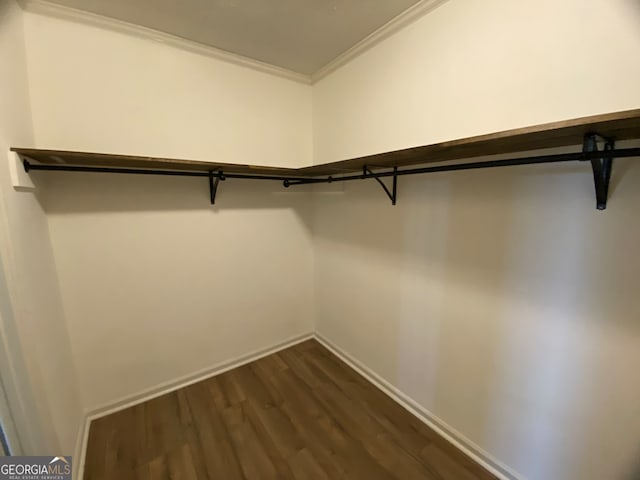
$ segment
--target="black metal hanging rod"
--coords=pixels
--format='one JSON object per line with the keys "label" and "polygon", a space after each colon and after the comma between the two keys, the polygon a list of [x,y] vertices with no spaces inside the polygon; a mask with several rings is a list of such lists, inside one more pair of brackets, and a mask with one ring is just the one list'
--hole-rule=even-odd
{"label": "black metal hanging rod", "polygon": [[[240,179],[267,180],[285,182],[285,187],[297,185],[357,180],[452,171],[512,166],[566,162],[573,161],[587,161],[599,159],[606,155],[609,158],[624,158],[640,156],[640,148],[627,148],[625,149],[612,149],[605,152],[601,151],[592,151],[524,157],[511,159],[474,162],[446,165],[441,165],[408,169],[373,172],[367,168],[363,173],[335,177],[329,176],[320,178],[314,177],[299,177],[284,175],[270,175],[229,173],[220,171],[212,173],[214,177],[220,177]],[[25,159],[23,163],[26,171],[58,171],[104,173],[153,175],[197,177],[211,177],[211,171],[189,171],[137,168],[84,166],[35,164]]]}
{"label": "black metal hanging rod", "polygon": [[228,173],[221,171],[188,171],[138,168],[110,167],[78,166],[64,165],[34,164],[25,159],[23,163],[25,171],[56,171],[79,172],[103,173],[153,175],[196,177],[212,177],[223,179],[228,178],[262,180],[285,181],[296,181],[305,180],[305,177],[276,176],[255,174]]}
{"label": "black metal hanging rod", "polygon": [[[228,178],[258,180],[281,181],[285,187],[300,185],[371,179],[376,179],[395,206],[397,198],[397,177],[401,176],[452,171],[566,162],[575,161],[590,161],[592,166],[598,209],[603,210],[606,206],[613,159],[617,158],[640,157],[640,148],[615,149],[613,140],[592,133],[585,135],[582,152],[531,156],[499,160],[491,160],[412,168],[400,170],[396,166],[391,170],[373,172],[365,164],[361,173],[340,176],[306,177],[283,175],[272,175],[233,173],[226,173],[222,171],[189,171],[135,168],[86,166],[32,164],[25,158],[23,162],[25,170],[83,172],[196,177],[208,177],[212,205],[214,205],[219,182]],[[385,177],[393,177],[392,192],[380,179]],[[604,150],[599,150],[597,143],[599,138],[605,141]]]}
{"label": "black metal hanging rod", "polygon": [[452,171],[537,164],[543,164],[576,161],[587,161],[601,159],[604,155],[608,158],[617,158],[640,157],[640,148],[627,148],[602,151],[592,151],[524,157],[501,160],[494,160],[415,168],[399,170],[372,172],[368,170],[362,173],[335,177],[331,176],[320,178],[314,178],[290,179],[287,186],[357,180],[365,179],[390,177]]}

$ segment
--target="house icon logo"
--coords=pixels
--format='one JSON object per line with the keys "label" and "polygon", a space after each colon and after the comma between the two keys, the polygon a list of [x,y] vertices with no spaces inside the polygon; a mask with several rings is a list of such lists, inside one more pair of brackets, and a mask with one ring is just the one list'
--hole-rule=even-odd
{"label": "house icon logo", "polygon": [[49,463],[50,465],[54,464],[58,462],[62,462],[65,464],[69,465],[69,461],[64,458],[65,457],[61,457],[55,456]]}

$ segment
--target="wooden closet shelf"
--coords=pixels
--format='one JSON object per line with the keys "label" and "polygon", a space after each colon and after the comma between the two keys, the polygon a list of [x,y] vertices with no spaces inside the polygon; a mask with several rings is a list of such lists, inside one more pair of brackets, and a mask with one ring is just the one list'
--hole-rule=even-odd
{"label": "wooden closet shelf", "polygon": [[301,168],[286,168],[153,157],[26,148],[11,148],[20,155],[44,165],[68,165],[197,171],[206,172],[212,170],[233,173],[285,176],[323,176],[362,171],[364,166],[374,169],[409,166],[499,154],[508,154],[557,147],[581,145],[586,134],[594,133],[619,140],[640,138],[640,109],[592,116],[516,129],[377,154]]}
{"label": "wooden closet shelf", "polygon": [[44,165],[66,165],[96,167],[108,167],[146,169],[177,170],[206,172],[211,170],[224,172],[269,175],[290,175],[295,169],[264,166],[210,162],[191,160],[112,154],[26,148],[12,148],[11,150],[23,157]]}
{"label": "wooden closet shelf", "polygon": [[[640,138],[640,109],[631,110],[550,123],[393,151],[301,168],[288,168],[112,154],[21,148],[11,148],[24,159],[26,169],[162,175],[201,176],[209,177],[212,204],[219,180],[234,178],[283,181],[285,187],[302,184],[374,178],[379,181],[394,205],[397,176],[443,171],[569,161],[590,161],[593,169],[598,208],[605,209],[613,158],[640,156],[640,148],[615,149],[615,141]],[[580,150],[567,154],[547,154],[541,153],[523,158],[523,152],[582,145]],[[469,158],[498,155],[515,155],[510,160],[491,160],[469,163]],[[393,177],[393,193],[380,181],[383,177]],[[454,165],[442,164],[454,160],[468,160]],[[604,150],[599,150],[598,142],[604,144]],[[409,168],[421,164],[422,168]]]}

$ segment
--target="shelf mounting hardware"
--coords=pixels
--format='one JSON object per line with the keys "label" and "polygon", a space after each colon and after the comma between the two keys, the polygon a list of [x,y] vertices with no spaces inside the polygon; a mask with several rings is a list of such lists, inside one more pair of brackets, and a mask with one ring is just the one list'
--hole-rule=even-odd
{"label": "shelf mounting hardware", "polygon": [[[171,176],[188,177],[208,177],[212,204],[214,205],[219,182],[229,178],[238,179],[282,182],[284,187],[312,184],[353,181],[365,179],[376,179],[394,206],[397,200],[397,177],[402,176],[464,170],[481,169],[538,164],[547,164],[580,161],[590,161],[592,166],[597,200],[597,207],[600,211],[606,208],[613,158],[622,158],[640,157],[640,147],[614,149],[614,140],[594,133],[582,137],[583,141],[582,149],[576,152],[536,155],[496,160],[488,160],[441,165],[433,165],[399,169],[397,165],[393,169],[372,171],[365,165],[362,170],[352,174],[347,173],[333,176],[299,174],[297,169],[291,169],[275,175],[256,173],[233,172],[225,173],[221,170],[197,170],[192,168],[180,170],[153,168],[61,164],[31,163],[28,156],[23,156],[23,165],[26,172],[37,171],[52,171]],[[392,177],[392,187],[391,191],[383,181],[383,177]],[[604,150],[598,150],[598,142],[604,142]]]}
{"label": "shelf mounting hardware", "polygon": [[604,149],[600,158],[592,157],[590,158],[593,174],[596,197],[597,205],[597,210],[605,210],[607,205],[609,187],[612,170],[613,160],[611,153],[614,148],[614,140],[594,133],[585,135],[583,145],[583,153],[589,153],[598,152],[598,136],[604,141]]}
{"label": "shelf mounting hardware", "polygon": [[216,173],[212,171],[208,171],[209,177],[210,199],[211,205],[215,205],[215,202],[217,190],[220,180],[221,181],[227,180],[222,170]]}
{"label": "shelf mounting hardware", "polygon": [[362,179],[370,178],[374,178],[379,184],[383,189],[391,201],[392,205],[396,206],[397,194],[397,174],[398,170],[397,166],[393,167],[392,184],[392,189],[390,192],[388,188],[380,179],[380,178],[373,173],[368,167],[367,165],[363,165],[363,170]]}

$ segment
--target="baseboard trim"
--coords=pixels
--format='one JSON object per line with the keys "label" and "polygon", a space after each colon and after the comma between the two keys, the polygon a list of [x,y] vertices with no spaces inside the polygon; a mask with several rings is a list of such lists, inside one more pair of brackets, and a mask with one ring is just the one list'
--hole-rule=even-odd
{"label": "baseboard trim", "polygon": [[82,479],[84,475],[84,471],[86,452],[88,439],[90,420],[87,414],[83,418],[79,429],[74,456],[72,477],[78,479]]}
{"label": "baseboard trim", "polygon": [[398,403],[452,444],[502,480],[527,480],[522,476],[493,457],[470,440],[423,407],[410,397],[320,333],[316,332],[298,335],[278,343],[220,363],[195,373],[145,390],[137,394],[104,405],[86,413],[79,430],[75,456],[75,469],[74,478],[83,479],[90,425],[92,421],[105,416],[158,397],[254,361],[307,340],[314,338],[325,347]]}
{"label": "baseboard trim", "polygon": [[431,412],[420,405],[414,400],[368,367],[324,336],[316,332],[313,337],[325,347],[398,403],[435,431],[453,445],[502,480],[526,480],[523,476],[506,466]]}
{"label": "baseboard trim", "polygon": [[314,338],[314,334],[310,332],[291,337],[285,340],[217,364],[199,371],[159,385],[109,403],[85,413],[78,437],[76,448],[76,470],[74,478],[82,479],[84,475],[84,469],[90,424],[94,420],[161,396],[188,386],[257,360],[307,340]]}

